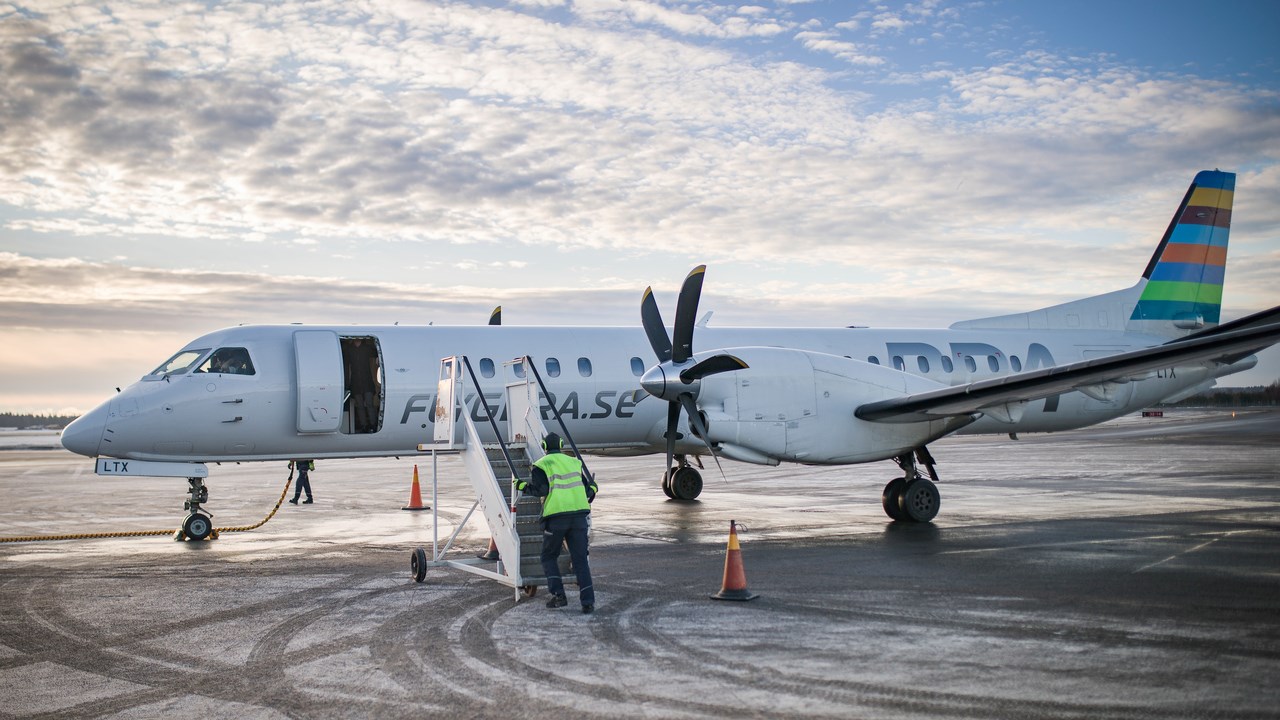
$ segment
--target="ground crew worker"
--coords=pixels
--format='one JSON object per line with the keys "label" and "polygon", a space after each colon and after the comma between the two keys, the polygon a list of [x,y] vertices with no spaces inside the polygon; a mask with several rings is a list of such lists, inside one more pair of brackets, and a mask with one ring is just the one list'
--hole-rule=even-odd
{"label": "ground crew worker", "polygon": [[541,561],[552,598],[545,604],[549,608],[565,607],[567,601],[558,563],[562,545],[567,542],[573,567],[577,577],[582,613],[593,613],[595,598],[588,561],[588,536],[590,505],[597,491],[597,484],[585,473],[581,461],[563,453],[563,441],[556,433],[549,433],[541,444],[547,454],[534,463],[529,482],[517,481],[517,489],[544,498],[542,511],[543,541]]}
{"label": "ground crew worker", "polygon": [[314,469],[314,461],[310,460],[296,460],[290,462],[290,469],[296,469],[298,474],[294,497],[289,502],[296,505],[299,501],[299,498],[305,490],[306,498],[302,504],[309,504],[313,503],[312,491],[309,481],[309,471]]}

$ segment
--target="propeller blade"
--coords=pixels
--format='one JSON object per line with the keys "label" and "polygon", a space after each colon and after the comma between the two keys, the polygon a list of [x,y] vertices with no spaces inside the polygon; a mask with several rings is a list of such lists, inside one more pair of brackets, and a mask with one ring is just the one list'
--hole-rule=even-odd
{"label": "propeller blade", "polygon": [[721,354],[710,357],[681,372],[679,376],[682,382],[687,383],[715,374],[745,369],[749,367],[745,362],[734,356],[726,354]]}
{"label": "propeller blade", "polygon": [[653,296],[651,287],[647,287],[642,298],[641,313],[642,323],[652,348],[660,363],[669,361],[672,357],[672,346],[661,317],[656,301]]}
{"label": "propeller blade", "polygon": [[691,426],[702,440],[715,461],[722,477],[727,483],[727,477],[716,453],[712,447],[707,437],[707,428],[703,421],[692,396],[686,393],[682,393],[678,396],[679,402],[689,417]]}
{"label": "propeller blade", "polygon": [[692,270],[684,281],[678,300],[672,341],[673,345],[672,361],[677,364],[687,361],[692,354],[692,338],[706,265],[699,265]]}
{"label": "propeller blade", "polygon": [[492,311],[487,325],[496,326],[501,325],[501,315],[502,307],[499,305]]}
{"label": "propeller blade", "polygon": [[670,470],[672,463],[676,438],[676,432],[679,420],[680,406],[676,403],[669,403],[668,408],[668,412],[666,438],[666,469]]}

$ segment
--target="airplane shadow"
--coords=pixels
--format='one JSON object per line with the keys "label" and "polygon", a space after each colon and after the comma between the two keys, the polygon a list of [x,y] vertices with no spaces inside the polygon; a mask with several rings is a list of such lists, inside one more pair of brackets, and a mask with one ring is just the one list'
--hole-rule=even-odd
{"label": "airplane shadow", "polygon": [[930,544],[940,541],[942,537],[942,530],[932,523],[919,523],[899,521],[891,521],[885,527],[883,536],[886,541],[898,544],[911,544],[915,545]]}

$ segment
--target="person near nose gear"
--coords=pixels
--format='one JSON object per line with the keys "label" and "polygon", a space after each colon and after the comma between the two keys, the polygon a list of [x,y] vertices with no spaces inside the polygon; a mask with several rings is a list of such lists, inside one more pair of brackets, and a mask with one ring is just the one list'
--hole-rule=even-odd
{"label": "person near nose gear", "polygon": [[542,444],[546,454],[532,465],[530,482],[518,481],[516,489],[544,498],[541,517],[543,529],[543,545],[541,561],[552,597],[547,603],[548,609],[568,605],[558,563],[562,545],[567,544],[578,584],[582,613],[587,614],[594,612],[595,597],[588,561],[588,537],[590,506],[598,489],[594,479],[585,473],[581,461],[563,453],[563,440],[556,433],[548,433]]}
{"label": "person near nose gear", "polygon": [[298,474],[295,489],[295,495],[289,502],[296,505],[299,501],[299,498],[305,490],[306,498],[302,504],[311,504],[313,500],[311,487],[309,481],[309,471],[314,469],[314,460],[296,460],[290,462],[290,469],[296,469]]}

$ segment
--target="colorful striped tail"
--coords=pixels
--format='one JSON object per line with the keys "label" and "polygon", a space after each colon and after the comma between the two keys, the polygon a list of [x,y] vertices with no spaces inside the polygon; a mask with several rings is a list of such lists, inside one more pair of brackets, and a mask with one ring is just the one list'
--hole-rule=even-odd
{"label": "colorful striped tail", "polygon": [[1130,317],[1128,329],[1154,334],[1179,336],[1191,331],[1218,324],[1220,318],[1222,293],[1235,180],[1234,173],[1215,171],[1199,171],[1143,275],[1146,284]]}

